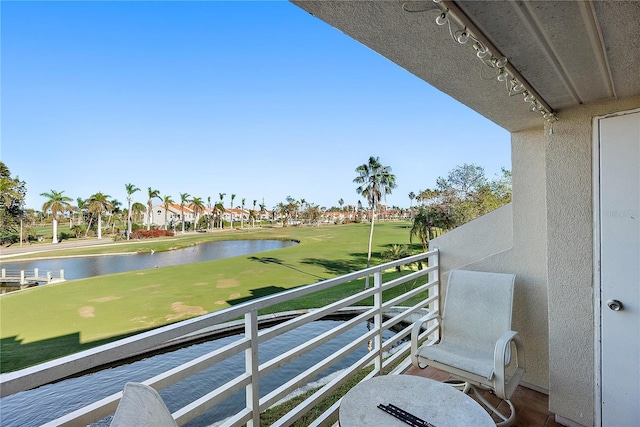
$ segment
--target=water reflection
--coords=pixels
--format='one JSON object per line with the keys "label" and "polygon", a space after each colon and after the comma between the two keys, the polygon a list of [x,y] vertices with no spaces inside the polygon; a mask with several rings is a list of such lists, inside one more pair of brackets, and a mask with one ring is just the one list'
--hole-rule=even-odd
{"label": "water reflection", "polygon": [[192,263],[232,257],[288,247],[297,244],[293,241],[267,240],[231,240],[205,243],[178,250],[141,254],[109,255],[33,260],[12,262],[0,261],[0,266],[8,271],[33,271],[34,268],[38,268],[41,274],[51,271],[56,278],[60,269],[64,269],[65,279],[77,279],[121,272]]}
{"label": "water reflection", "polygon": [[[122,390],[126,381],[142,381],[208,353],[238,339],[237,335],[198,344],[150,357],[131,363],[51,384],[0,399],[2,410],[2,426],[33,426],[40,425],[109,395]],[[239,354],[159,392],[171,412],[191,402],[229,381],[244,371],[244,356]],[[364,323],[347,331],[319,347],[260,379],[260,396],[265,395],[311,366],[338,351],[362,335],[366,327]],[[260,364],[339,325],[341,321],[323,320],[309,323],[259,345]],[[241,391],[187,424],[188,427],[200,427],[209,426],[235,414],[245,406],[245,393]],[[315,380],[322,382],[328,381],[327,377],[349,366],[366,354],[368,348],[364,345],[321,373]],[[109,419],[94,424],[98,426],[109,426]],[[385,340],[393,335],[393,331],[384,331]],[[31,407],[38,410],[24,410]]]}

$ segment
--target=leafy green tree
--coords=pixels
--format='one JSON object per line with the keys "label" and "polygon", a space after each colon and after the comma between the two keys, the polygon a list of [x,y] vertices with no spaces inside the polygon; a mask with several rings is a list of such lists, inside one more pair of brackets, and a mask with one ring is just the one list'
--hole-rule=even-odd
{"label": "leafy green tree", "polygon": [[166,195],[163,198],[163,205],[165,213],[164,222],[164,229],[168,231],[168,213],[170,205],[174,203],[174,202],[171,197],[172,196]]}
{"label": "leafy green tree", "polygon": [[205,206],[202,199],[198,197],[193,197],[191,200],[191,204],[194,214],[194,231],[198,230],[197,229],[198,220],[199,216],[204,210]]}
{"label": "leafy green tree", "polygon": [[100,240],[102,239],[102,223],[101,221],[103,212],[107,212],[111,210],[113,206],[112,202],[109,200],[110,196],[102,193],[98,192],[89,197],[88,202],[88,207],[89,211],[97,215],[97,239]]}
{"label": "leafy green tree", "polygon": [[24,205],[24,199],[26,195],[26,183],[18,178],[12,178],[8,167],[2,162],[0,162],[0,243],[11,242],[22,239],[22,233],[18,234],[18,228],[22,229],[21,225],[22,221],[25,216]]}
{"label": "leafy green tree", "polygon": [[184,208],[190,196],[190,194],[186,193],[179,193],[180,195],[180,206],[181,210],[182,228],[182,234],[184,234],[185,230],[185,221]]}
{"label": "leafy green tree", "polygon": [[132,229],[132,216],[131,212],[132,196],[135,192],[139,191],[141,189],[130,183],[126,183],[125,186],[127,197],[127,240],[130,240],[130,236]]}
{"label": "leafy green tree", "polygon": [[[378,157],[371,156],[367,163],[361,165],[356,168],[357,177],[352,181],[359,185],[356,189],[357,193],[365,197],[368,202],[371,209],[371,225],[368,245],[367,262],[367,268],[369,268],[371,263],[371,254],[375,217],[376,210],[381,201],[385,200],[386,194],[392,194],[392,189],[396,187],[396,179],[395,175],[391,173],[391,167],[382,165]],[[365,285],[368,288],[368,276]]]}
{"label": "leafy green tree", "polygon": [[53,222],[53,238],[52,243],[56,244],[58,243],[57,230],[57,218],[59,214],[67,210],[72,200],[71,198],[63,195],[64,191],[60,191],[50,190],[50,193],[41,193],[40,195],[47,198],[42,207],[43,212],[51,211]]}
{"label": "leafy green tree", "polygon": [[152,219],[153,199],[156,198],[162,200],[162,199],[158,190],[155,190],[148,186],[147,214],[147,230],[150,230],[151,226]]}

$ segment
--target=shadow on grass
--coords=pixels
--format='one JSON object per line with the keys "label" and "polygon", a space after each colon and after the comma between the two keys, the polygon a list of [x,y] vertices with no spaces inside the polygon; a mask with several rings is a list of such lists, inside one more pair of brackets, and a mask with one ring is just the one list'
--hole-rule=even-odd
{"label": "shadow on grass", "polygon": [[255,261],[260,262],[266,264],[276,264],[285,267],[303,274],[305,274],[321,280],[325,280],[327,278],[306,272],[288,264],[284,263],[281,259],[270,257],[257,257],[253,256],[247,258],[251,261]]}
{"label": "shadow on grass", "polygon": [[134,335],[143,331],[138,331],[91,342],[80,343],[80,333],[75,333],[28,343],[24,343],[15,336],[0,339],[0,353],[2,358],[2,362],[0,366],[0,373],[10,372],[22,369],[92,348]]}
{"label": "shadow on grass", "polygon": [[289,289],[277,286],[267,286],[263,288],[254,289],[250,290],[251,295],[249,296],[231,300],[226,301],[231,305],[235,305],[243,303],[252,300],[281,292]]}

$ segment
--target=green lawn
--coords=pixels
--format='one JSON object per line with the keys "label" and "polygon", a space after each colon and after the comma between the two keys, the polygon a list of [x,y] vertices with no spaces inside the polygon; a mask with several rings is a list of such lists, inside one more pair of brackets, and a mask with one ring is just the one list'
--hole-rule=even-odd
{"label": "green lawn", "polygon": [[[240,257],[110,275],[53,284],[4,295],[0,299],[1,372],[11,371],[82,350],[139,332],[231,306],[247,300],[365,268],[369,226],[365,223],[316,227],[273,228],[194,235],[161,241],[98,247],[86,249],[65,250],[59,254],[77,253],[90,251],[94,253],[134,251],[146,249],[160,250],[211,240],[246,238],[267,239],[294,239],[301,243],[292,247]],[[377,223],[374,235],[374,258],[390,244],[409,244],[410,223]],[[320,306],[363,288],[361,283],[345,284],[340,290],[329,290],[277,308],[281,310],[302,307]]]}

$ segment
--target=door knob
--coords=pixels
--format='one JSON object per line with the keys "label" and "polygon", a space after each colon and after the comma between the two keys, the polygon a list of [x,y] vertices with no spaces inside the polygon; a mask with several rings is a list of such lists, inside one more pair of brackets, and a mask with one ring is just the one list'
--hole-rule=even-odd
{"label": "door knob", "polygon": [[618,300],[612,299],[614,300],[608,300],[607,303],[606,303],[609,308],[614,311],[621,311],[623,308],[623,304]]}

